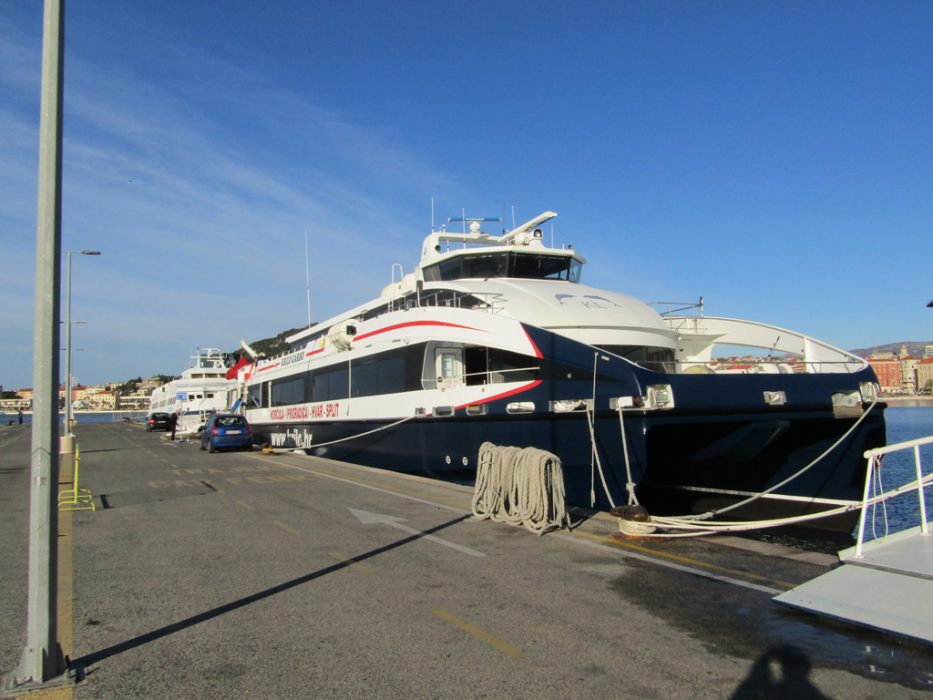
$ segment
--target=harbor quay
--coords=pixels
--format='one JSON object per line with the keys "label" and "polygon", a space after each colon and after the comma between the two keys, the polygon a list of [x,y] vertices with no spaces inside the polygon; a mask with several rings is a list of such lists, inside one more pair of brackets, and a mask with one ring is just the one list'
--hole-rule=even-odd
{"label": "harbor quay", "polygon": [[[772,597],[829,570],[836,558],[830,555],[741,538],[654,540],[621,537],[615,520],[603,514],[574,512],[574,528],[537,536],[521,528],[471,516],[471,487],[295,454],[254,451],[207,453],[195,442],[168,441],[165,435],[128,423],[78,425],[79,483],[75,485],[72,458],[63,456],[60,488],[87,489],[93,509],[59,512],[58,637],[79,679],[74,685],[32,694],[44,698],[567,698],[572,696],[626,698],[933,698],[933,651],[930,647],[777,606]],[[0,673],[13,672],[25,647],[31,435],[26,426],[0,427],[0,534],[4,555],[0,592]]]}

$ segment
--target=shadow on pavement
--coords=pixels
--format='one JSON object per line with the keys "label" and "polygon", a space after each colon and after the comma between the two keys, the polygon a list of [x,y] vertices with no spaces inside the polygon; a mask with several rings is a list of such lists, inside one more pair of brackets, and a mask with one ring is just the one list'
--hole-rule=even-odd
{"label": "shadow on pavement", "polygon": [[134,638],[91,653],[70,661],[70,667],[78,671],[80,678],[87,667],[108,658],[186,629],[325,576],[415,541],[427,535],[435,533],[472,517],[469,513],[439,525],[363,554],[266,589],[240,599],[170,624]]}

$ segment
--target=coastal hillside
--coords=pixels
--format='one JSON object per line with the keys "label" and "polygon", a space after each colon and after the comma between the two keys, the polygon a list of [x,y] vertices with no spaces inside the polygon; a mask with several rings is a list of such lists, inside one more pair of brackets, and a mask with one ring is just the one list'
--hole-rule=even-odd
{"label": "coastal hillside", "polygon": [[890,352],[896,354],[900,352],[902,346],[906,346],[909,355],[913,357],[923,357],[925,346],[929,345],[933,345],[933,340],[925,341],[902,341],[863,348],[850,350],[849,352],[862,357],[875,353],[879,353]]}
{"label": "coastal hillside", "polygon": [[[286,338],[307,327],[302,326],[284,331],[272,337],[253,341],[249,341],[249,345],[257,352],[269,357],[284,353],[288,348]],[[230,353],[236,355],[241,354],[241,349],[237,348]]]}

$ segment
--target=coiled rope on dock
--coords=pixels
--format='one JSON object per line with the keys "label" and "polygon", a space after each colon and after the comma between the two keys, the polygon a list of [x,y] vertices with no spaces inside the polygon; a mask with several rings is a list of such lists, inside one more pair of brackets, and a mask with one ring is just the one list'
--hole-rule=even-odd
{"label": "coiled rope on dock", "polygon": [[561,460],[555,454],[536,448],[521,448],[484,442],[479,451],[472,509],[474,517],[521,526],[539,535],[550,530],[571,526],[565,503],[565,491]]}

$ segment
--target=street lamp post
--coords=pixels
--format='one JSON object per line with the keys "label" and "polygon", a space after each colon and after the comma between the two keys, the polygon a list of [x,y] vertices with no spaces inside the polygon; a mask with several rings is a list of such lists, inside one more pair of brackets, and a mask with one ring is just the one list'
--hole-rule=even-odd
{"label": "street lamp post", "polygon": [[27,617],[27,639],[17,669],[6,677],[3,692],[40,688],[66,673],[67,667],[58,639],[57,620],[57,554],[58,540],[57,495],[59,473],[58,428],[59,351],[61,218],[62,77],[64,61],[64,0],[45,0],[43,27],[36,244],[36,278],[33,383],[34,392],[30,476],[30,512]]}
{"label": "street lamp post", "polygon": [[73,453],[73,437],[72,429],[73,421],[71,363],[72,358],[71,341],[71,262],[73,253],[78,252],[82,255],[99,256],[101,251],[90,250],[74,251],[68,249],[67,266],[66,316],[65,321],[66,338],[65,351],[65,375],[66,379],[65,390],[65,424],[63,430],[63,438],[61,442],[61,453]]}

